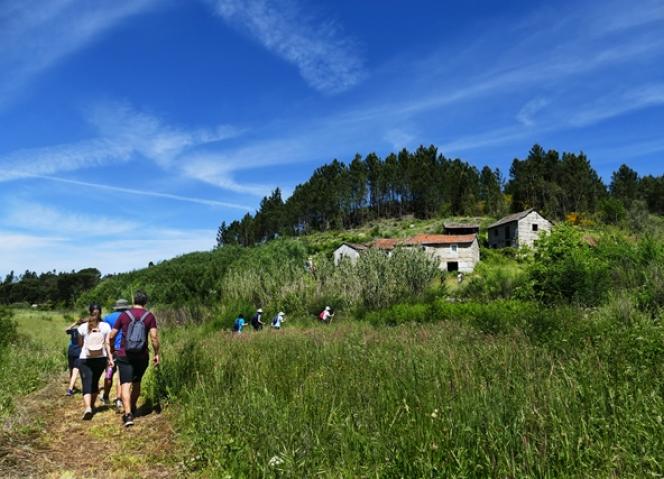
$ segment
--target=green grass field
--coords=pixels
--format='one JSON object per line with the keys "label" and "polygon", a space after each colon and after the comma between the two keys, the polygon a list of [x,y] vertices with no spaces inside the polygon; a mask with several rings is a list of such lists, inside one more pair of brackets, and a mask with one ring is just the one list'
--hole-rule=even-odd
{"label": "green grass field", "polygon": [[[192,328],[165,331],[162,380],[179,412],[178,429],[188,470],[204,477],[616,477],[657,477],[664,473],[664,443],[661,439],[664,384],[658,359],[633,356],[612,346],[611,340],[597,345],[580,337],[568,350],[560,351],[545,344],[536,345],[520,332],[487,336],[466,322],[442,321],[426,325],[411,323],[395,327],[375,326],[347,320],[328,327],[317,325],[238,335]],[[635,341],[644,330],[619,334]],[[644,352],[655,343],[642,340]],[[662,338],[661,328],[650,331]]]}
{"label": "green grass field", "polygon": [[61,313],[23,310],[14,310],[12,319],[16,322],[19,335],[14,341],[0,350],[0,417],[10,414],[13,410],[17,401],[24,395],[37,389],[45,384],[52,376],[65,370],[67,366],[66,349],[68,342],[68,336],[63,332],[69,323]]}

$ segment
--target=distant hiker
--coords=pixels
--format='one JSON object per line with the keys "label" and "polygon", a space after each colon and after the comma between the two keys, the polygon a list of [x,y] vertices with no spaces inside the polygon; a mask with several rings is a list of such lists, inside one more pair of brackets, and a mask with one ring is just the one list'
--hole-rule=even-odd
{"label": "distant hiker", "polygon": [[259,331],[263,329],[264,324],[262,321],[262,316],[263,312],[262,308],[258,308],[255,315],[251,318],[251,324],[255,331]]}
{"label": "distant hiker", "polygon": [[309,256],[306,261],[305,264],[305,269],[311,274],[315,276],[316,270],[315,264],[313,260],[313,257]]}
{"label": "distant hiker", "polygon": [[70,342],[68,348],[69,385],[66,392],[67,396],[73,396],[75,384],[79,374],[79,366],[81,350],[81,346],[79,344],[79,339],[78,326],[87,321],[87,318],[78,320],[71,324],[65,331],[66,334],[70,335]]}
{"label": "distant hiker", "polygon": [[280,329],[283,322],[286,321],[284,317],[286,313],[282,312],[280,312],[273,318],[272,323],[273,330],[274,329],[278,330]]}
{"label": "distant hiker", "polygon": [[[118,332],[113,341],[110,345],[112,350],[113,358],[116,363],[113,367],[107,368],[104,378],[104,390],[101,400],[104,405],[109,405],[109,396],[113,383],[113,377],[117,369],[117,360],[115,353],[121,346],[122,332]],[[113,307],[114,311],[104,317],[104,320],[112,329],[121,313],[129,308],[129,302],[125,299],[118,299]],[[116,385],[116,398],[114,401],[114,406],[119,413],[123,411],[121,388],[119,379]]]}
{"label": "distant hiker", "polygon": [[237,318],[235,319],[233,327],[233,331],[239,334],[241,334],[246,322],[244,317],[243,314],[239,314]]}
{"label": "distant hiker", "polygon": [[459,272],[457,276],[457,280],[458,284],[461,284],[463,282],[464,278],[464,276],[462,272]]}
{"label": "distant hiker", "polygon": [[82,380],[83,389],[84,411],[83,420],[90,420],[93,416],[93,410],[99,389],[99,380],[106,367],[114,365],[109,342],[109,338],[111,330],[110,326],[101,320],[102,308],[97,304],[90,304],[89,309],[90,317],[78,327],[79,343],[81,349],[79,366]]}
{"label": "distant hiker", "polygon": [[141,389],[141,381],[149,363],[148,336],[152,345],[154,367],[158,366],[160,361],[159,352],[160,347],[156,319],[154,315],[146,309],[148,298],[144,292],[138,290],[133,297],[133,306],[121,313],[114,324],[110,337],[113,342],[117,335],[122,332],[120,347],[116,352],[124,413],[121,419],[125,427],[133,426],[137,402]]}
{"label": "distant hiker", "polygon": [[319,319],[324,323],[330,323],[334,316],[334,311],[333,313],[330,307],[331,306],[326,306],[324,310],[319,314]]}

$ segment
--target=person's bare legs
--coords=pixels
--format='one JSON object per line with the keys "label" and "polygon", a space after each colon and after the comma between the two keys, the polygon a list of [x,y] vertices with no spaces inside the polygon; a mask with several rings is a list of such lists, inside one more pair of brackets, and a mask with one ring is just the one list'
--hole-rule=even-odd
{"label": "person's bare legs", "polygon": [[131,413],[131,395],[132,383],[129,382],[121,384],[121,397],[123,404],[124,409],[124,413],[127,414]]}
{"label": "person's bare legs", "polygon": [[129,413],[133,413],[136,409],[136,405],[141,389],[140,382],[135,383],[125,383],[121,385],[122,391],[122,400],[125,414]]}
{"label": "person's bare legs", "polygon": [[75,383],[79,375],[79,369],[74,367],[71,371],[70,377],[70,381],[68,389],[73,390],[75,385]]}
{"label": "person's bare legs", "polygon": [[131,410],[136,412],[137,408],[137,401],[140,395],[141,389],[141,384],[142,383],[138,382],[132,384],[131,395]]}
{"label": "person's bare legs", "polygon": [[91,410],[92,408],[92,395],[88,393],[83,395],[83,398],[85,410]]}
{"label": "person's bare legs", "polygon": [[109,399],[110,390],[111,390],[113,383],[113,378],[108,379],[106,376],[106,370],[104,373],[104,383],[103,394],[103,398]]}

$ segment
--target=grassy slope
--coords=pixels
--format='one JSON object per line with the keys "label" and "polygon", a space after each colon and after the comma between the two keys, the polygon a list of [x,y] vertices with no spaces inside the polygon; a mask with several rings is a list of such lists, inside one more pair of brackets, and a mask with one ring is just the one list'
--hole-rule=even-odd
{"label": "grassy slope", "polygon": [[16,401],[23,395],[35,390],[43,385],[54,373],[58,373],[66,369],[66,347],[68,343],[68,336],[63,332],[68,323],[62,314],[54,312],[49,312],[22,310],[16,310],[14,316],[20,336],[17,341],[0,354],[0,417],[6,416],[13,411]]}
{"label": "grassy slope", "polygon": [[579,342],[568,355],[531,343],[519,333],[491,336],[483,335],[469,325],[453,321],[426,325],[409,324],[391,328],[373,328],[366,324],[346,322],[327,327],[298,328],[233,335],[227,332],[205,333],[201,330],[171,330],[167,336],[163,378],[180,411],[178,424],[189,470],[205,477],[272,477],[280,472],[286,477],[551,477],[645,476],[663,474],[664,443],[658,438],[664,401],[657,391],[663,384],[657,370],[624,371],[608,360],[601,348]]}

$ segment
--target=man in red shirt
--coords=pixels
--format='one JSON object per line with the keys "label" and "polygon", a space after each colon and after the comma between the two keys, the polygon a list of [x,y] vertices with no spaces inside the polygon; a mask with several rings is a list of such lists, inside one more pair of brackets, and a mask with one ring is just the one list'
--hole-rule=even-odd
{"label": "man in red shirt", "polygon": [[[136,405],[141,389],[141,380],[149,364],[148,335],[152,345],[154,366],[159,365],[159,342],[156,317],[145,308],[148,298],[144,292],[138,290],[133,298],[134,305],[119,316],[116,321],[110,334],[111,345],[119,331],[123,331],[120,348],[116,353],[116,362],[119,372],[124,413],[122,417],[123,424],[127,427],[133,425],[133,421],[136,410]],[[136,351],[127,351],[128,331],[130,324],[135,320],[143,323],[145,334],[143,347]]]}

